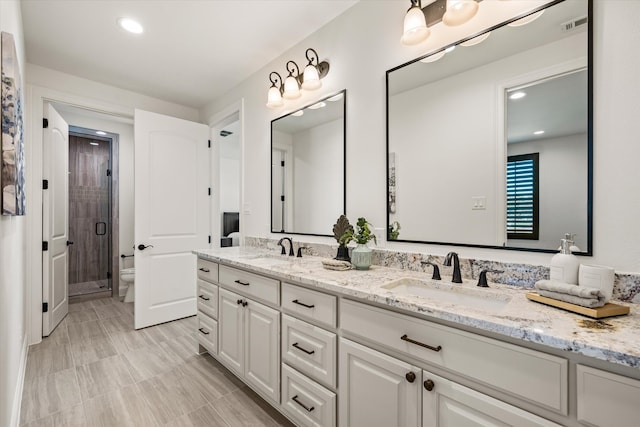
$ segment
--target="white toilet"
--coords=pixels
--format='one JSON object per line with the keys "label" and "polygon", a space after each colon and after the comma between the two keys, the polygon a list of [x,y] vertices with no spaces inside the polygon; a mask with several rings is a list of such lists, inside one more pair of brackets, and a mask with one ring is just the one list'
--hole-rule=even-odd
{"label": "white toilet", "polygon": [[134,302],[134,286],[135,272],[135,268],[128,268],[120,270],[120,279],[121,283],[127,284],[128,286],[125,297],[124,298],[124,302]]}

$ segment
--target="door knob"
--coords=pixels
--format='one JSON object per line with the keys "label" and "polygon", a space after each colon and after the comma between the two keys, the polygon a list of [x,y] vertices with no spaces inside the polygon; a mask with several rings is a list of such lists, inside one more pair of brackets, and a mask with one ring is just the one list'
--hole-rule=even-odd
{"label": "door knob", "polygon": [[72,241],[67,241],[66,244],[68,246],[72,245],[75,243]]}
{"label": "door knob", "polygon": [[416,374],[413,372],[408,372],[405,376],[405,377],[408,382],[412,383],[414,382],[416,378]]}
{"label": "door knob", "polygon": [[424,386],[426,390],[431,391],[432,391],[435,385],[433,381],[429,379],[425,381],[424,382]]}
{"label": "door knob", "polygon": [[151,248],[155,247],[153,245],[149,245],[139,244],[137,248],[139,249],[137,250],[141,250],[141,251],[146,249],[147,248],[151,247]]}

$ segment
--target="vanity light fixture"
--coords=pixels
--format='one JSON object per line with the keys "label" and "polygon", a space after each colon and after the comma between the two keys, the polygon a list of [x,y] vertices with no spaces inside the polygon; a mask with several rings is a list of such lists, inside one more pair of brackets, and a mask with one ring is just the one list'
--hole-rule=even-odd
{"label": "vanity light fixture", "polygon": [[310,48],[306,50],[306,56],[308,63],[305,67],[303,73],[301,73],[297,63],[293,61],[287,61],[286,66],[288,74],[284,82],[278,72],[271,72],[269,78],[271,85],[268,92],[268,98],[267,107],[272,108],[281,108],[284,104],[283,98],[289,100],[297,99],[301,97],[301,89],[306,90],[315,90],[322,86],[321,79],[327,75],[329,70],[329,63],[326,61],[320,61],[317,53],[314,49]]}
{"label": "vanity light fixture", "polygon": [[511,27],[519,27],[530,23],[534,21],[540,17],[544,12],[545,11],[544,9],[537,12],[524,17],[508,24],[507,25]]}
{"label": "vanity light fixture", "polygon": [[97,135],[104,136],[106,135],[106,132],[102,131],[97,131],[95,132]]}
{"label": "vanity light fixture", "polygon": [[283,107],[284,103],[282,97],[282,93],[283,89],[282,84],[282,79],[280,75],[276,72],[270,72],[269,78],[271,85],[268,91],[268,100],[266,106],[269,108],[275,109]]}
{"label": "vanity light fixture", "polygon": [[401,42],[406,45],[414,45],[420,43],[428,38],[430,34],[429,28],[427,27],[426,18],[421,5],[421,0],[411,0],[411,6],[408,10],[404,18],[404,25],[403,34],[401,38]]}
{"label": "vanity light fixture", "polygon": [[136,34],[140,34],[144,32],[143,26],[137,21],[130,18],[122,17],[117,20],[118,25],[125,30],[131,33]]}
{"label": "vanity light fixture", "polygon": [[477,14],[478,8],[478,3],[474,0],[447,0],[446,5],[446,11],[441,19],[443,23],[448,26],[458,26],[467,22]]}
{"label": "vanity light fixture", "polygon": [[516,100],[524,98],[526,95],[526,93],[521,91],[517,91],[519,92],[515,92],[509,96],[509,99],[514,100]]}

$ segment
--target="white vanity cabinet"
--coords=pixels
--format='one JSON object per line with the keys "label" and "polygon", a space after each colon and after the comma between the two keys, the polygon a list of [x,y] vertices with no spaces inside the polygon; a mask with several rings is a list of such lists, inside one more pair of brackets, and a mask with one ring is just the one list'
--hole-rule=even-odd
{"label": "white vanity cabinet", "polygon": [[217,354],[218,322],[218,264],[202,259],[198,259],[197,264],[197,310],[198,330],[197,335],[198,343],[212,355]]}
{"label": "white vanity cabinet", "polygon": [[280,363],[279,344],[279,311],[273,309],[239,294],[220,288],[219,295],[219,344],[218,359],[265,396],[269,397],[275,402],[279,402],[280,396],[280,374],[279,367]]}

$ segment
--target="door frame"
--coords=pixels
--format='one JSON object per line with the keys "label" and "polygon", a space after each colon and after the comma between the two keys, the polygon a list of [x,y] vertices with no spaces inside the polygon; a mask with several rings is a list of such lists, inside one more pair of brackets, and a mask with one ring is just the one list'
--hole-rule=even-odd
{"label": "door frame", "polygon": [[43,330],[42,323],[43,282],[42,277],[43,270],[42,255],[42,199],[43,159],[43,135],[42,126],[44,115],[44,106],[46,102],[70,105],[76,107],[94,111],[120,118],[133,119],[133,108],[115,105],[34,85],[27,85],[25,94],[28,101],[25,106],[26,114],[25,136],[28,146],[26,150],[27,178],[28,185],[26,193],[29,213],[26,217],[26,291],[27,305],[26,309],[28,345],[41,343]]}
{"label": "door frame", "polygon": [[244,186],[245,154],[244,100],[242,97],[239,101],[232,103],[218,112],[208,117],[207,123],[210,129],[210,140],[212,141],[211,166],[212,164],[210,180],[212,187],[212,193],[210,210],[211,214],[211,219],[210,228],[212,236],[212,248],[220,248],[220,196],[218,190],[220,186],[219,172],[220,158],[220,149],[218,144],[219,136],[219,132],[222,128],[221,124],[225,124],[228,119],[235,115],[238,116],[240,135],[239,139],[240,149],[240,193],[239,198],[240,202],[239,213],[239,245],[244,247],[245,229],[244,225],[245,221],[245,203],[244,198],[245,190]]}

